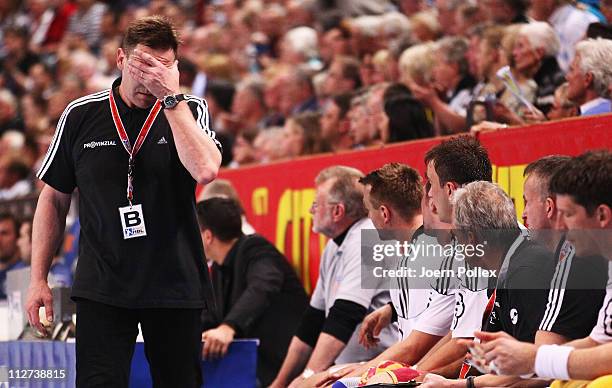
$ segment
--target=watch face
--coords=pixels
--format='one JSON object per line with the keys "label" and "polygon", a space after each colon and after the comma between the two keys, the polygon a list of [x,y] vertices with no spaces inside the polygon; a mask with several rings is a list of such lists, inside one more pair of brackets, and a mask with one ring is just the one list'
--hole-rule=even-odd
{"label": "watch face", "polygon": [[170,108],[174,107],[177,103],[177,99],[173,95],[169,95],[164,98],[164,105],[166,108]]}

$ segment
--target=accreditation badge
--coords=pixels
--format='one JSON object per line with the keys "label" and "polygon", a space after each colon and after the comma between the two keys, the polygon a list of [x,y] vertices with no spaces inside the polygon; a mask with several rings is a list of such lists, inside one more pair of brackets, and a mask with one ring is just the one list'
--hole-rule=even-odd
{"label": "accreditation badge", "polygon": [[139,203],[138,205],[120,207],[119,210],[124,239],[128,239],[140,237],[144,237],[147,235],[142,207]]}

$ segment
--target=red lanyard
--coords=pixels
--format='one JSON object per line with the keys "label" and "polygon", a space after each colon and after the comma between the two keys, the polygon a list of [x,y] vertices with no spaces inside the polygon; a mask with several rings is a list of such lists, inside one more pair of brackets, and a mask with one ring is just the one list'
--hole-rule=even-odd
{"label": "red lanyard", "polygon": [[113,91],[111,90],[109,97],[111,113],[117,132],[124,147],[129,156],[127,183],[127,198],[130,205],[132,207],[133,191],[133,180],[134,158],[139,151],[147,136],[153,123],[161,109],[161,102],[157,100],[147,117],[140,131],[133,147],[130,142],[126,131],[121,120],[114,97]]}

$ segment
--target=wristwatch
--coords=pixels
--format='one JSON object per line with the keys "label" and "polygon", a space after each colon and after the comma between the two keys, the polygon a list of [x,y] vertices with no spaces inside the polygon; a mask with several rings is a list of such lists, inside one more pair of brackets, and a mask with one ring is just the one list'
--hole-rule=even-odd
{"label": "wristwatch", "polygon": [[178,94],[174,95],[168,95],[164,97],[161,101],[164,109],[172,109],[181,101],[185,100],[185,98],[184,94]]}

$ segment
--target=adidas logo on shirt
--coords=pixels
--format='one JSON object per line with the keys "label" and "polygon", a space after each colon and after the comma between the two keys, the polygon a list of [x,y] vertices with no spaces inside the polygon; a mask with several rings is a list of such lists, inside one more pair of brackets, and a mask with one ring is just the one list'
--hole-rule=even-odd
{"label": "adidas logo on shirt", "polygon": [[165,138],[166,137],[162,137],[158,140],[157,144],[168,144]]}

